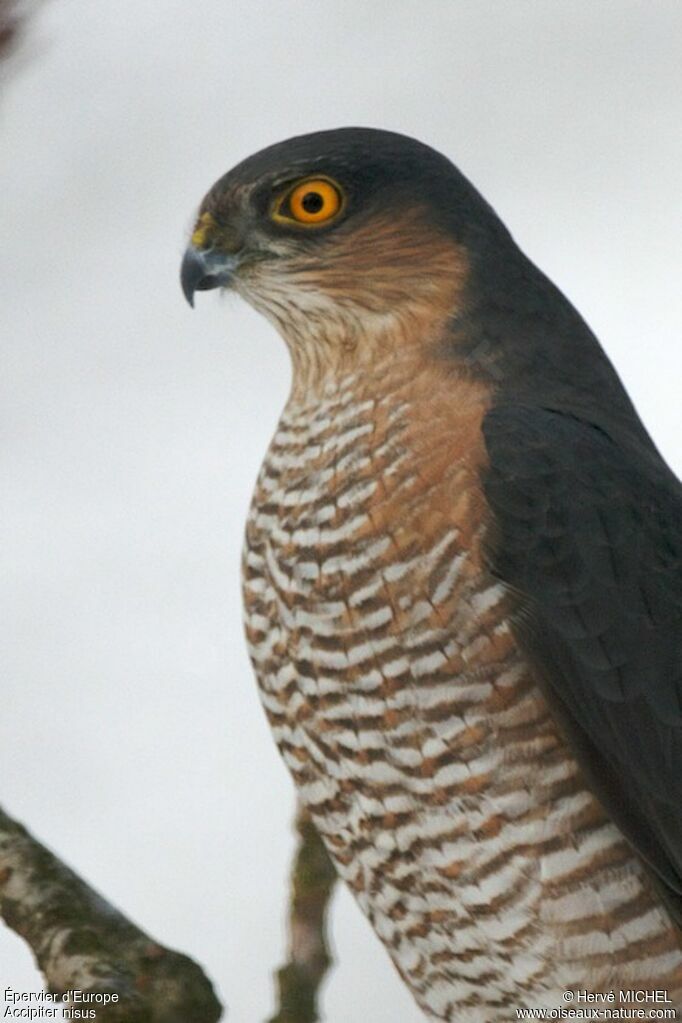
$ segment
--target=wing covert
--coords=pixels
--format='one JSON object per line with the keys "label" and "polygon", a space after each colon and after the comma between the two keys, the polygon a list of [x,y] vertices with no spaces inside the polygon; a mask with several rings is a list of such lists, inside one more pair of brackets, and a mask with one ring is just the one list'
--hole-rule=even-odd
{"label": "wing covert", "polygon": [[545,688],[553,708],[595,790],[622,829],[664,883],[673,912],[682,922],[682,488],[654,451],[615,441],[602,429],[565,413],[543,408],[508,405],[491,409],[482,425],[490,461],[483,484],[492,515],[488,552],[493,570],[518,596],[515,633]]}

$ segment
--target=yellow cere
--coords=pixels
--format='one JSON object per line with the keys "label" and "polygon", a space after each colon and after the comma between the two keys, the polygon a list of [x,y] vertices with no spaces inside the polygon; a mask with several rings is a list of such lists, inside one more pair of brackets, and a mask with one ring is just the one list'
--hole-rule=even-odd
{"label": "yellow cere", "polygon": [[191,238],[192,245],[198,248],[205,247],[211,233],[215,227],[216,223],[212,215],[208,212],[204,212],[199,218],[196,226]]}

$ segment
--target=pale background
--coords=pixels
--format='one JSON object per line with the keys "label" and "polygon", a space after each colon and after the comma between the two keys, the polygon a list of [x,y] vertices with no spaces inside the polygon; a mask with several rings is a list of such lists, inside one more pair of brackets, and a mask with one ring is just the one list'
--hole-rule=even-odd
{"label": "pale background", "polygon": [[[242,642],[238,567],[244,516],[255,474],[287,391],[289,369],[283,345],[267,324],[236,301],[201,295],[192,314],[177,287],[178,264],[194,209],[212,180],[250,152],[292,134],[347,124],[381,126],[417,136],[449,154],[497,208],[523,246],[580,307],[616,363],[654,436],[678,473],[682,467],[679,251],[680,4],[676,2],[481,0],[201,0],[52,0],[33,21],[20,59],[0,96],[2,389],[2,503],[3,617],[0,740],[0,802],[155,937],[192,955],[207,968],[236,1023],[262,1023],[272,1008],[271,969],[281,961],[293,790],[268,735]],[[334,905],[333,928],[339,962],[324,992],[328,1023],[419,1023],[420,1016],[346,893]],[[13,934],[0,930],[0,987],[39,988],[29,953]]]}

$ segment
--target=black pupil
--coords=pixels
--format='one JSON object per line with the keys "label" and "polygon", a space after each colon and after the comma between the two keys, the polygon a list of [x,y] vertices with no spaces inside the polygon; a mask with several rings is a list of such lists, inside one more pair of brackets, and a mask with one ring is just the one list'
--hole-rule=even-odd
{"label": "black pupil", "polygon": [[315,214],[320,212],[324,205],[324,199],[319,192],[311,191],[302,196],[302,206],[305,211],[310,214]]}

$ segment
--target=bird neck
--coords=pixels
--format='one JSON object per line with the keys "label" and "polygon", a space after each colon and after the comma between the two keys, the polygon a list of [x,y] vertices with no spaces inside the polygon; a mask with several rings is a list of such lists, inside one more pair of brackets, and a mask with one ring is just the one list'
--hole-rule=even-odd
{"label": "bird neck", "polygon": [[380,392],[391,386],[391,380],[422,377],[440,349],[446,333],[448,316],[445,312],[426,303],[412,301],[389,313],[378,313],[361,310],[330,308],[322,315],[309,315],[289,318],[285,328],[279,327],[289,350],[292,362],[292,398],[297,401],[323,398],[351,376],[364,382],[364,386]]}

